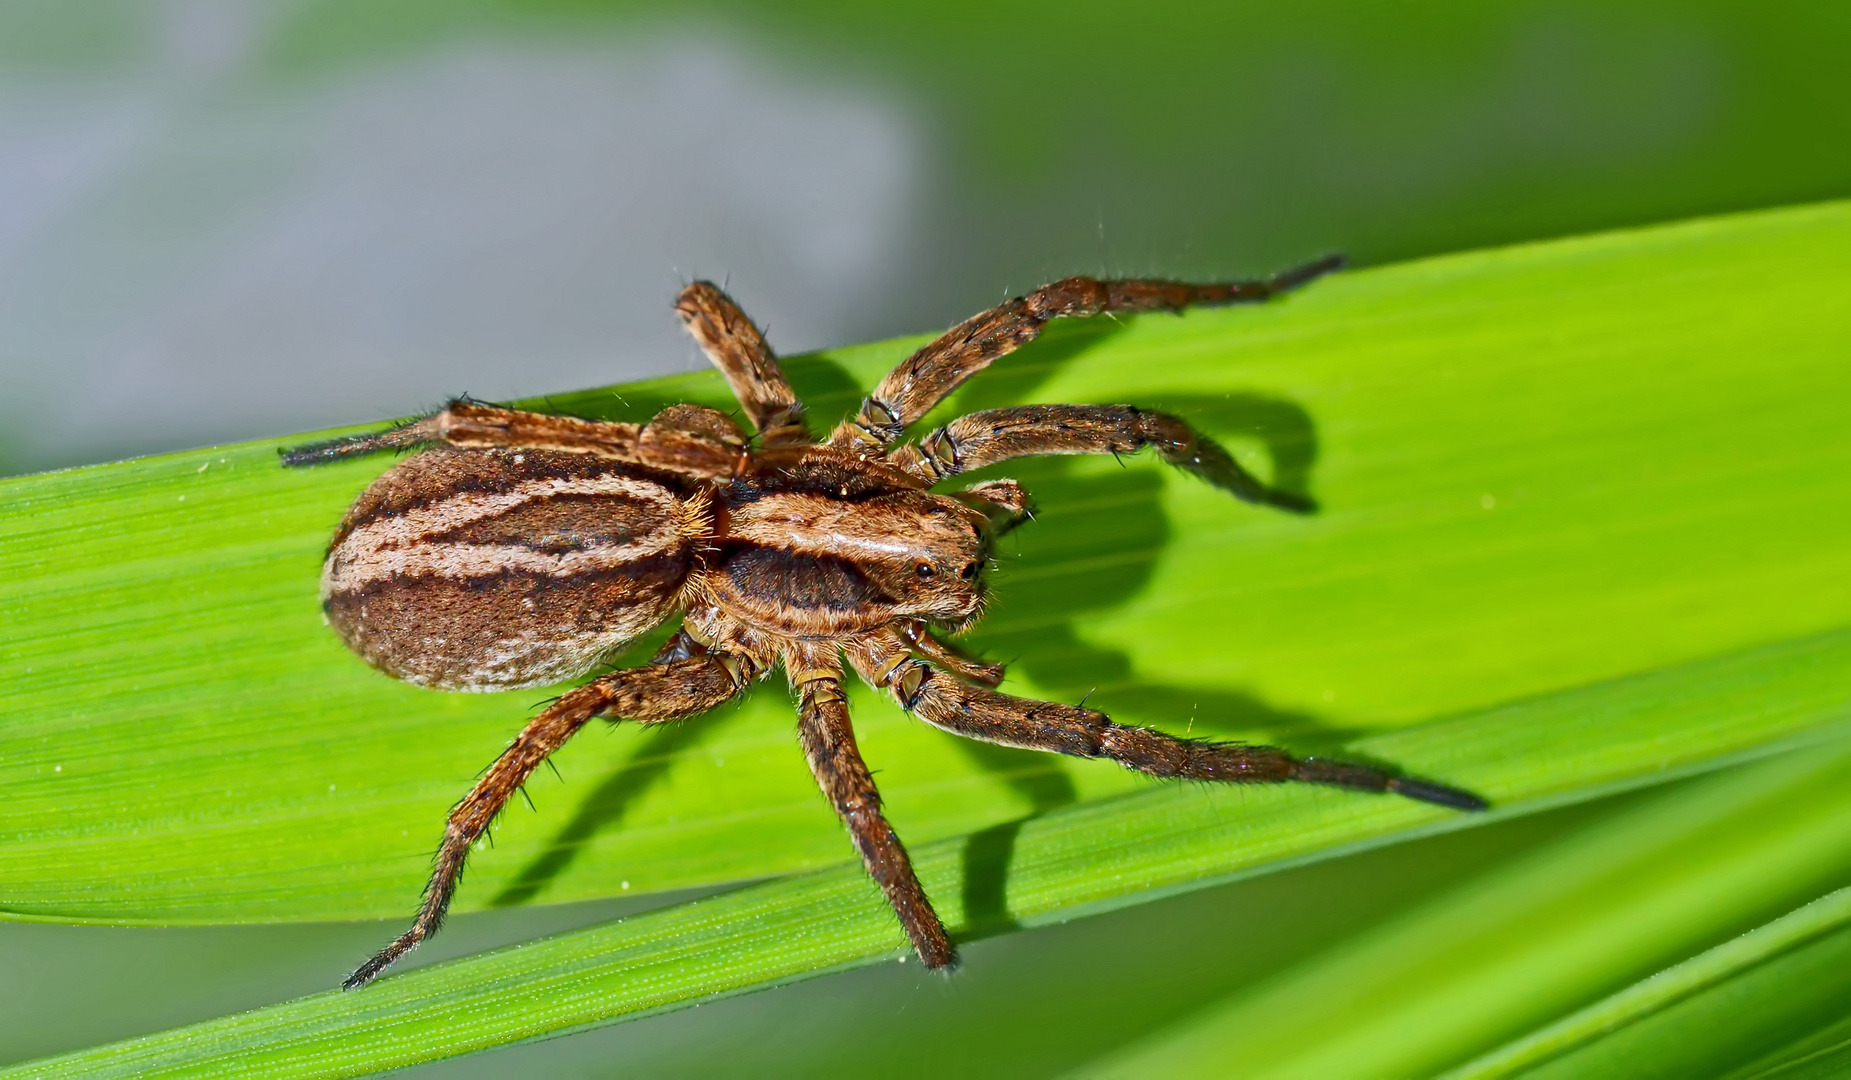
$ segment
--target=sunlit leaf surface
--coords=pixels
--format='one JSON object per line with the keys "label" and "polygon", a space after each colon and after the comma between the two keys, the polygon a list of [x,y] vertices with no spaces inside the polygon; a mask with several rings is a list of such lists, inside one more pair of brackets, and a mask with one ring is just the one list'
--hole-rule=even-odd
{"label": "sunlit leaf surface", "polygon": [[[1698,887],[1675,894],[1684,906],[1627,905],[1605,920],[1564,919],[1569,945],[1624,940],[1640,959],[1678,937],[1684,922],[1723,919],[1785,895],[1798,868],[1804,883],[1828,878],[1851,858],[1839,842],[1851,819],[1844,736],[1851,691],[1837,675],[1851,665],[1851,633],[1840,633],[1538,699],[1533,702],[1365,740],[1357,749],[1454,769],[1519,813],[1573,789],[1584,794],[1647,778],[1686,755],[1656,735],[1678,720],[1711,751],[1742,742],[1741,698],[1759,697],[1757,738],[1798,729],[1831,749],[1787,758],[1697,789],[1681,807],[1573,841],[1487,895],[1415,917],[1413,930],[1380,946],[1364,938],[1288,986],[1256,988],[1250,1008],[1277,1028],[1296,1016],[1305,1036],[1274,1044],[1276,1058],[1299,1054],[1341,1074],[1365,1051],[1382,1061],[1371,1027],[1358,1022],[1349,1044],[1315,1028],[1313,1003],[1334,993],[1361,999],[1388,1030],[1441,1013],[1449,1022],[1415,1024],[1397,1064],[1432,1064],[1434,1031],[1456,1048],[1531,1013],[1571,1001],[1581,970],[1559,941],[1532,941],[1512,952],[1508,923],[1599,886],[1619,863],[1702,854]],[[143,1074],[202,1069],[240,1076],[353,1075],[597,1024],[904,954],[904,940],[878,892],[851,866],[743,888],[721,896],[389,978],[358,994],[338,991],[46,1062],[43,1075]],[[1461,816],[1400,800],[1329,796],[1307,799],[1282,790],[1196,792],[1172,787],[1066,808],[1022,823],[1005,834],[941,841],[916,852],[919,871],[955,935],[968,939],[1117,907],[1330,850],[1465,823]],[[1225,1041],[1218,1027],[1125,1072],[1161,1074],[1181,1059],[1200,1070]],[[1786,832],[1716,838],[1715,819],[1771,801]],[[1457,979],[1462,961],[1479,980]]]}
{"label": "sunlit leaf surface", "polygon": [[[1842,414],[1851,373],[1851,208],[1837,204],[1435,260],[1337,277],[1275,306],[1067,326],[973,383],[958,409],[1029,400],[1130,401],[1185,413],[1279,483],[1315,494],[1324,512],[1299,519],[1235,504],[1148,461],[1051,461],[1013,467],[1043,507],[999,573],[994,614],[973,640],[1013,666],[1016,691],[1092,701],[1125,720],[1372,757],[1479,790],[1515,812],[1822,738],[1851,713],[1851,478]],[[443,812],[545,693],[475,696],[416,691],[368,671],[320,625],[314,590],[320,547],[343,506],[385,462],[285,473],[273,458],[275,443],[212,450],[7,481],[0,488],[0,609],[8,626],[0,726],[0,907],[25,918],[188,922],[348,918],[405,912],[414,901]],[[1462,821],[1423,806],[1337,793],[1155,787],[1108,766],[972,747],[926,729],[864,694],[853,703],[892,812],[949,919],[976,934],[1126,903],[1277,862]],[[364,994],[317,998],[71,1062],[155,1064],[215,1053],[234,1072],[373,1069],[610,1019],[894,954],[898,932],[857,870],[848,866],[393,980]],[[784,693],[767,685],[744,706],[658,733],[590,731],[559,756],[565,782],[543,781],[474,860],[461,907],[557,900],[766,876],[842,862],[848,849],[797,757]],[[791,368],[825,423],[913,341],[812,356]],[[723,401],[717,379],[704,375],[552,400],[565,411],[637,418],[672,400]]]}

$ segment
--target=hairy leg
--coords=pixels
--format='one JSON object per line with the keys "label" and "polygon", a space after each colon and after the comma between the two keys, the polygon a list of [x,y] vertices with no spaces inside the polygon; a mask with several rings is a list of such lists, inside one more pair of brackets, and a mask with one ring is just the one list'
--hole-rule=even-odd
{"label": "hairy leg", "polygon": [[880,452],[899,438],[906,426],[916,421],[961,384],[999,358],[1037,338],[1045,324],[1054,318],[1264,301],[1342,267],[1341,256],[1330,256],[1265,279],[1213,284],[1190,284],[1160,280],[1099,280],[1082,277],[1066,278],[974,316],[919,350],[888,374],[865,401],[856,417],[839,425],[828,442]]}
{"label": "hairy leg", "polygon": [[988,516],[994,536],[1002,536],[1033,516],[1030,497],[1018,482],[1006,478],[979,483],[961,491],[948,493],[952,497]]}
{"label": "hairy leg", "polygon": [[308,466],[387,450],[442,445],[470,448],[508,448],[576,453],[627,461],[655,469],[704,477],[732,477],[745,453],[744,445],[710,433],[657,424],[645,425],[601,421],[512,410],[459,399],[434,415],[378,433],[352,436],[294,448],[282,454],[285,466]]}
{"label": "hairy leg", "polygon": [[1081,707],[1013,697],[950,678],[918,659],[903,657],[904,645],[892,635],[877,635],[852,646],[848,654],[856,669],[873,684],[889,688],[901,705],[926,722],[948,732],[997,744],[1091,758],[1109,758],[1128,768],[1158,777],[1233,782],[1303,782],[1374,792],[1391,792],[1413,799],[1464,810],[1485,810],[1485,801],[1469,792],[1360,765],[1296,757],[1279,748],[1185,739],[1154,730],[1118,724],[1104,714]]}
{"label": "hairy leg", "polygon": [[1247,501],[1299,512],[1315,510],[1315,503],[1303,496],[1272,490],[1238,465],[1222,446],[1199,434],[1178,417],[1121,405],[1032,405],[981,411],[963,416],[888,455],[888,460],[930,483],[1017,457],[1062,454],[1127,454],[1151,446],[1167,461]]}
{"label": "hairy leg", "polygon": [[881,812],[879,792],[857,748],[847,705],[841,689],[841,666],[833,645],[801,642],[786,651],[785,665],[799,702],[801,744],[817,782],[848,829],[868,873],[884,892],[921,961],[930,969],[946,968],[956,962],[955,949],[915,874],[904,847]]}
{"label": "hairy leg", "polygon": [[676,301],[676,311],[711,362],[721,371],[767,446],[805,444],[811,441],[803,416],[804,410],[761,332],[725,293],[710,282],[698,281],[684,289]]}
{"label": "hairy leg", "polygon": [[452,809],[421,906],[411,928],[346,978],[343,988],[361,988],[441,927],[471,847],[530,774],[592,717],[607,715],[648,724],[677,719],[709,710],[736,695],[748,680],[714,656],[704,656],[668,664],[617,671],[570,691],[533,719],[506,749],[472,790]]}
{"label": "hairy leg", "polygon": [[896,631],[913,654],[937,668],[945,670],[962,680],[989,687],[999,686],[1005,675],[1004,665],[989,663],[971,655],[953,644],[939,640],[923,622],[903,622],[895,625]]}

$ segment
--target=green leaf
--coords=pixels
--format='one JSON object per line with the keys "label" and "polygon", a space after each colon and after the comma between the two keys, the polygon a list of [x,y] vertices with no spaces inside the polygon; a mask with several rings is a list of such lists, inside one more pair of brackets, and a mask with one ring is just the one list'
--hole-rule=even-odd
{"label": "green leaf", "polygon": [[[1336,277],[1277,305],[1067,326],[975,382],[960,408],[1012,400],[1132,401],[1181,410],[1287,484],[1309,484],[1327,510],[1307,520],[1240,505],[1145,460],[1022,462],[1043,510],[1001,572],[992,617],[975,640],[1014,665],[1014,691],[1093,701],[1127,720],[1321,751],[1361,734],[1851,623],[1849,441],[1842,437],[1851,214],[1840,204],[1449,258]],[[194,922],[353,918],[403,913],[413,905],[443,813],[545,694],[450,695],[403,686],[366,668],[322,626],[315,598],[319,553],[343,506],[386,462],[282,471],[271,444],[250,444],[9,480],[0,486],[0,606],[8,626],[0,743],[0,905],[15,915],[68,920]],[[475,857],[458,909],[529,900],[556,901],[780,874],[842,861],[847,849],[797,756],[784,693],[767,687],[743,706],[667,731],[590,731],[558,757],[566,781],[533,784],[538,811],[506,814],[494,850]],[[865,693],[855,700],[864,743],[901,833],[913,844],[993,826],[1031,811],[1141,788],[1113,766],[971,747],[920,726]],[[837,416],[910,342],[828,353],[792,365],[819,418]],[[724,401],[718,378],[702,375],[564,399],[561,408],[643,417],[668,400]]]}
{"label": "green leaf", "polygon": [[[391,977],[358,994],[339,991],[38,1063],[22,1075],[155,1075],[186,1070],[244,1076],[354,1075],[604,1023],[905,954],[903,938],[878,893],[853,866],[770,882],[612,923]],[[1701,885],[1733,887],[1739,905],[1801,868],[1817,876],[1851,860],[1825,861],[1851,824],[1851,752],[1842,740],[1851,711],[1851,691],[1839,676],[1851,661],[1851,632],[1841,632],[1583,689],[1363,741],[1359,752],[1447,766],[1509,801],[1508,815],[1536,808],[1575,782],[1582,793],[1665,777],[1655,766],[1684,757],[1661,737],[1672,716],[1691,732],[1741,731],[1744,696],[1768,701],[1807,742],[1839,735],[1832,752],[1779,761],[1698,791],[1697,811],[1646,822],[1658,848],[1697,837],[1717,870]],[[964,939],[1118,907],[1309,857],[1497,817],[1454,815],[1405,800],[1316,797],[1281,789],[1199,791],[1170,787],[1056,811],[1011,828],[1003,867],[987,862],[978,839],[940,841],[916,852],[917,869],[955,933]],[[1579,844],[1605,857],[1559,859],[1520,877],[1483,907],[1505,913],[1513,893],[1543,904],[1579,882],[1556,872],[1566,862],[1597,883],[1615,861],[1636,858],[1639,830],[1622,827]],[[1735,836],[1733,846],[1718,846],[1702,831],[1715,817],[1771,800],[1785,834]],[[1404,969],[1378,967],[1368,990],[1398,1006],[1404,999]],[[1726,907],[1704,891],[1696,913],[1708,919]],[[1325,992],[1356,972],[1347,968],[1313,985]],[[1629,909],[1620,916],[1636,937],[1644,917]],[[1296,1000],[1274,993],[1256,1007]],[[1455,946],[1468,956],[1481,941]]]}
{"label": "green leaf", "polygon": [[[1835,204],[1441,259],[1337,277],[1273,306],[1066,326],[976,381],[950,408],[1029,400],[1132,401],[1185,413],[1279,483],[1312,490],[1326,510],[1305,520],[1240,506],[1145,461],[1037,461],[1016,467],[1044,508],[1004,570],[980,643],[1013,664],[1014,691],[1093,700],[1124,720],[1377,758],[1482,792],[1517,813],[1816,739],[1849,714],[1851,442],[1841,436],[1851,322],[1851,205]],[[340,510],[384,462],[285,473],[266,443],[5,481],[0,518],[0,606],[8,625],[0,735],[0,906],[20,917],[107,921],[210,922],[364,917],[410,910],[443,812],[543,695],[447,695],[404,687],[367,670],[320,626],[314,598],[319,550]],[[1414,804],[1330,792],[1156,787],[1106,765],[973,747],[926,729],[862,693],[853,705],[893,816],[949,920],[970,936],[1071,916],[1346,848],[1471,821]],[[461,1052],[894,955],[899,932],[853,866],[780,881],[520,949],[408,974],[359,995],[317,997],[70,1061],[156,1064],[216,1053],[239,1069],[341,1073]],[[577,898],[788,873],[843,862],[848,850],[795,753],[784,695],[767,689],[741,708],[661,732],[584,735],[560,756],[567,783],[535,785],[539,811],[507,814],[495,850],[477,853],[458,907]],[[896,342],[798,360],[792,376],[825,423],[914,343]],[[553,401],[568,412],[642,417],[669,400],[724,401],[715,377],[690,377]]]}
{"label": "green leaf", "polygon": [[[1727,1061],[1741,1059],[1743,1046],[1766,1041],[1794,1023],[1826,1027],[1836,1038],[1797,1056],[1782,1048],[1776,1057],[1788,1061],[1837,1049],[1844,1040],[1844,1007],[1851,992],[1851,889],[1846,887],[1623,990],[1446,1074],[1447,1080],[1524,1074],[1533,1077],[1675,1077],[1700,1072],[1720,1074]],[[1756,1075],[1764,1070],[1752,1064],[1737,1075]]]}
{"label": "green leaf", "polygon": [[[1521,1037],[1445,1075],[1449,1077],[1511,1076],[1622,1025],[1641,1020],[1767,959],[1851,923],[1851,906],[1842,893],[1663,972],[1658,969],[1851,876],[1851,857],[1842,840],[1851,826],[1851,746],[1841,742],[1677,789],[1465,884],[1380,927],[1343,940],[1294,970],[1242,989],[1140,1046],[1079,1071],[1090,1077],[1206,1075],[1238,1046],[1241,1076],[1429,1076],[1517,1033]],[[1715,1075],[1728,1064],[1726,1028],[1708,1017],[1700,1033],[1683,1024],[1669,1029],[1645,1051],[1621,1054],[1563,1059],[1543,1075],[1620,1077]],[[1651,971],[1651,978],[1564,1016],[1583,1002]],[[1843,1001],[1846,982],[1824,982],[1826,1000]],[[1258,1045],[1241,1038],[1254,1030],[1269,1033]]]}

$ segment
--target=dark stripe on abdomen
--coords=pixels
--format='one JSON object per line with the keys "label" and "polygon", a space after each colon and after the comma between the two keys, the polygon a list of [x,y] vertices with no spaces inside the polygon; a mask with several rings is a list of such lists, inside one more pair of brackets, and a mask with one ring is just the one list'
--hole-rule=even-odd
{"label": "dark stripe on abdomen", "polygon": [[363,491],[343,519],[330,546],[336,546],[355,529],[411,511],[427,509],[460,497],[504,495],[534,480],[586,480],[612,476],[629,477],[652,484],[676,499],[687,498],[695,487],[682,478],[591,455],[554,452],[465,449],[438,447],[418,452],[399,463]]}

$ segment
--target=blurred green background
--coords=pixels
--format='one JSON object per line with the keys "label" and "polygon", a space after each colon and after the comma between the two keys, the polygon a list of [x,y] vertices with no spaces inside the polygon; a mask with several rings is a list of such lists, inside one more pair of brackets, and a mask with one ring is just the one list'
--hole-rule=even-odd
{"label": "blurred green background", "polygon": [[[1212,276],[1262,272],[1334,248],[1367,263],[1851,193],[1851,7],[1829,3],[1508,3],[788,4],[239,2],[214,0],[0,3],[0,465],[23,471],[411,412],[454,392],[511,398],[693,368],[700,362],[666,311],[687,276],[722,277],[786,352],[943,326],[1006,294],[1070,272]],[[1334,942],[1380,932],[1436,897],[1463,895],[1600,827],[1692,795],[1675,786],[1294,870],[1065,926],[976,943],[951,982],[893,964],[425,1070],[438,1075],[552,1075],[1061,1075],[1179,1023],[1243,987],[1315,969]],[[325,989],[387,932],[382,925],[116,930],[0,923],[0,1060],[15,1061]],[[466,915],[417,958],[422,963],[631,911],[653,899]]]}

